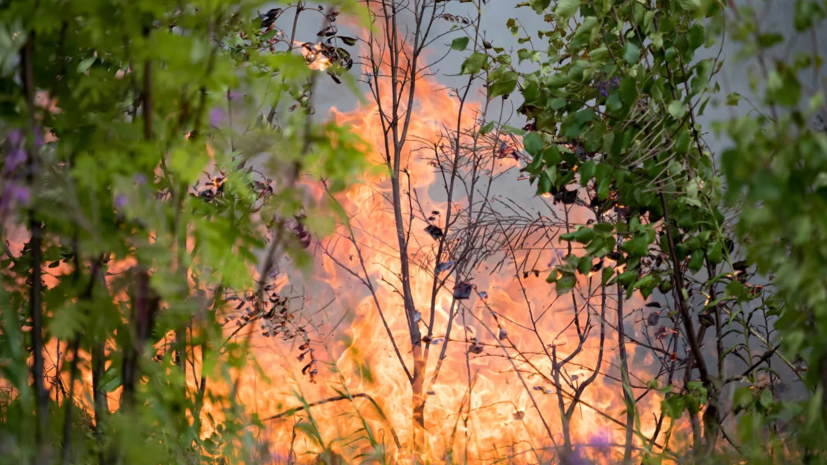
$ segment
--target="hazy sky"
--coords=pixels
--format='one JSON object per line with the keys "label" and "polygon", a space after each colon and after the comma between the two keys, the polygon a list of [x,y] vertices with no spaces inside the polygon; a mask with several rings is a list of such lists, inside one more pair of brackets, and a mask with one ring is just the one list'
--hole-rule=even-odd
{"label": "hazy sky", "polygon": [[[481,33],[493,44],[513,51],[526,46],[518,44],[505,25],[508,18],[516,18],[533,36],[538,49],[542,48],[536,38],[536,31],[547,29],[549,25],[530,8],[516,8],[517,0],[492,0],[484,7]],[[738,45],[726,40],[722,54],[725,64],[718,77],[722,90],[718,97],[722,100],[728,92],[738,92],[746,97],[750,96],[747,70],[756,66],[756,62],[736,62],[735,57]],[[780,30],[787,36],[793,36],[792,22],[795,0],[737,0],[738,4],[754,4],[758,10],[763,30]],[[357,98],[343,85],[336,86],[327,78],[322,80],[316,95],[317,115],[325,115],[330,107],[334,106],[343,111],[353,110]],[[456,78],[461,62],[471,53],[451,51],[448,56],[433,67],[435,78],[441,85],[455,86],[466,80]],[[316,32],[321,29],[320,14],[303,14],[299,22],[297,41],[316,41]],[[737,112],[748,111],[749,107],[743,102],[738,108],[708,105],[706,112],[698,121],[704,125],[705,131],[710,131],[708,122],[728,117]],[[807,36],[790,40],[772,50],[778,55],[792,57],[795,53],[812,49],[813,37]],[[442,56],[450,47],[450,41],[463,32],[455,32],[436,41],[427,59],[432,60]],[[475,14],[472,4],[464,4],[454,0],[447,4],[446,12],[471,18]],[[438,18],[431,33],[432,37],[449,31],[452,23]],[[287,32],[293,20],[292,11],[282,15],[278,22]],[[719,43],[712,47],[699,53],[699,58],[718,55]],[[815,38],[819,50],[825,50],[827,33]],[[707,142],[715,149],[719,149],[722,143],[707,135]],[[510,98],[510,107],[516,108],[520,104],[519,95]],[[804,81],[809,85],[813,84],[812,73],[806,73]],[[340,22],[340,34],[347,34],[348,27]],[[522,69],[532,70],[530,66],[523,63]],[[357,47],[348,47],[357,55]],[[352,28],[351,35],[359,35]],[[824,89],[824,81],[822,77],[820,85]],[[364,87],[361,93],[365,94],[368,88]],[[522,124],[520,119],[512,125]],[[752,99],[756,105],[761,103]]]}

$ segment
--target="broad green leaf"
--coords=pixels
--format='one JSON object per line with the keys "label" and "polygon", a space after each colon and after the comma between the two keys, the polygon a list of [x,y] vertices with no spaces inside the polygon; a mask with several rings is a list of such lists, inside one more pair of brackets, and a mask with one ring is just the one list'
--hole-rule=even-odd
{"label": "broad green leaf", "polygon": [[585,244],[589,242],[596,236],[596,232],[592,229],[587,227],[580,227],[577,231],[561,235],[560,239],[564,241],[573,241]]}
{"label": "broad green leaf", "polygon": [[479,72],[485,64],[487,60],[487,56],[484,54],[479,52],[475,52],[466,59],[462,65],[461,70],[461,74],[475,74]]}
{"label": "broad green leaf", "polygon": [[725,104],[728,106],[737,106],[739,102],[743,97],[738,93],[736,92],[732,92],[727,95],[725,100]]}
{"label": "broad green leaf", "polygon": [[453,40],[451,47],[452,49],[458,51],[465,51],[470,40],[470,37],[458,37]]}
{"label": "broad green leaf", "polygon": [[559,0],[556,7],[554,11],[562,20],[567,20],[573,17],[576,13],[580,6],[580,0]]}
{"label": "broad green leaf", "polygon": [[673,100],[668,107],[668,111],[671,116],[677,120],[681,120],[686,114],[686,105],[680,100]]}
{"label": "broad green leaf", "polygon": [[512,71],[506,71],[502,77],[490,85],[488,89],[489,94],[487,98],[492,99],[499,96],[511,94],[516,88],[518,80],[518,74]]}
{"label": "broad green leaf", "polygon": [[97,58],[98,57],[90,57],[83,60],[78,64],[77,70],[80,74],[86,71],[96,62]]}
{"label": "broad green leaf", "polygon": [[685,10],[690,11],[695,11],[701,7],[701,0],[678,0],[678,4]]}
{"label": "broad green leaf", "polygon": [[624,47],[623,57],[626,62],[631,65],[635,64],[639,61],[641,52],[639,46],[633,42],[628,41]]}
{"label": "broad green leaf", "polygon": [[543,148],[543,142],[542,138],[539,133],[535,132],[531,132],[525,136],[523,140],[523,144],[525,149],[529,154],[534,155],[538,154]]}
{"label": "broad green leaf", "polygon": [[576,277],[573,275],[563,275],[556,280],[556,292],[558,295],[562,295],[570,291],[576,285],[577,281]]}

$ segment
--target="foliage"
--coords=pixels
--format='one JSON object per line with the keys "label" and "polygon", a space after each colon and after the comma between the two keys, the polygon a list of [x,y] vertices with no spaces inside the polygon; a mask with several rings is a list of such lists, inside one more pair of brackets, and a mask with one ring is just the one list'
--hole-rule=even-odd
{"label": "foliage", "polygon": [[[761,23],[758,10],[745,6],[731,12],[727,29],[733,31],[731,38],[740,45],[743,59],[752,58],[750,78],[751,88],[761,109],[717,124],[716,130],[728,136],[731,143],[721,154],[722,167],[728,185],[727,200],[740,207],[738,234],[745,247],[750,264],[769,277],[778,294],[772,310],[779,318],[775,326],[779,331],[783,350],[788,357],[797,358],[802,367],[809,367],[805,380],[811,395],[802,403],[790,405],[788,415],[799,416],[797,433],[802,444],[813,451],[824,451],[823,437],[827,418],[823,396],[827,387],[827,347],[825,343],[827,296],[824,290],[825,275],[824,224],[825,194],[827,136],[822,123],[825,107],[823,82],[813,81],[813,87],[804,80],[807,72],[815,73],[816,79],[824,61],[814,41],[812,47],[788,56],[779,46],[799,35],[810,38],[824,26],[827,6],[824,2],[799,0],[795,2],[791,35],[786,37]],[[726,103],[738,105],[741,95],[729,95]]]}
{"label": "foliage", "polygon": [[[665,386],[664,415],[676,420],[689,414],[695,434],[695,453],[705,455],[715,450],[722,434],[733,447],[732,453],[763,461],[771,460],[762,449],[768,446],[756,437],[774,437],[768,448],[777,454],[777,440],[785,442],[787,456],[821,460],[824,413],[820,410],[824,362],[823,286],[822,242],[825,135],[814,132],[807,121],[824,108],[823,94],[816,91],[803,108],[801,72],[822,66],[818,49],[797,55],[792,62],[767,59],[766,53],[786,40],[780,33],[762,31],[754,7],[733,8],[718,0],[613,1],[535,0],[519,4],[540,14],[550,26],[533,37],[516,18],[506,24],[525,48],[516,51],[520,61],[533,62],[535,72],[520,72],[504,49],[493,46],[484,57],[468,57],[462,71],[488,73],[488,98],[515,90],[513,73],[519,73],[520,110],[529,120],[523,148],[532,158],[524,169],[539,195],[549,195],[564,206],[580,205],[595,212],[596,221],[560,236],[561,240],[577,246],[547,277],[561,296],[571,292],[579,276],[601,272],[603,286],[615,285],[626,294],[675,302],[674,312],[668,314],[686,344],[689,370],[683,385]],[[714,79],[723,62],[712,47],[726,29],[743,47],[741,55],[759,60],[764,97],[760,105],[770,110],[770,116],[759,111],[718,124],[735,143],[720,156],[727,182],[726,188],[698,120],[719,88]],[[802,404],[779,401],[757,374],[770,357],[779,356],[795,375],[810,365],[809,386],[817,393]],[[821,2],[797,1],[794,24],[797,33],[808,34],[823,23],[825,7]],[[749,368],[737,379],[753,384],[739,389],[732,407],[721,395],[733,378],[724,368],[735,355]],[[735,415],[743,447],[734,445],[721,427]],[[749,261],[741,261],[729,224],[733,214]],[[652,448],[658,432],[650,442],[644,441],[647,462],[667,457]],[[757,283],[752,263],[777,286],[766,289]],[[715,332],[716,353],[702,347],[707,327]],[[704,418],[703,442],[694,419],[700,412]],[[754,355],[749,344],[763,344],[765,355]],[[739,392],[755,393],[754,401],[739,401]],[[629,461],[632,433],[628,433],[625,460]],[[768,368],[770,387],[779,374]],[[725,190],[729,204],[743,209],[731,211],[723,200]],[[736,104],[740,95],[729,95],[726,104]],[[626,423],[628,432],[637,424],[630,415]],[[806,363],[789,362],[800,353]],[[732,334],[740,334],[741,342],[730,343]],[[781,335],[772,341],[770,335],[777,328]],[[666,315],[655,311],[653,323]],[[626,409],[635,410],[628,395]],[[807,410],[806,417],[789,422]]]}
{"label": "foliage", "polygon": [[[122,1],[14,0],[0,5],[0,150],[0,215],[4,237],[0,292],[0,446],[2,463],[146,463],[257,462],[265,458],[250,425],[261,425],[238,396],[239,373],[251,364],[248,335],[260,324],[266,337],[298,340],[307,383],[320,374],[307,328],[292,318],[287,298],[278,292],[276,263],[283,254],[304,270],[312,258],[306,248],[335,225],[302,186],[302,179],[320,180],[331,203],[363,171],[366,144],[347,127],[314,122],[314,92],[323,70],[326,84],[354,83],[350,50],[360,39],[369,45],[363,75],[373,93],[381,120],[398,248],[400,306],[410,340],[396,340],[386,319],[394,305],[382,303],[363,254],[362,233],[348,223],[342,235],[355,249],[357,265],[335,262],[367,287],[411,389],[413,461],[426,454],[426,405],[445,357],[455,319],[463,335],[469,389],[455,416],[467,424],[472,414],[471,355],[483,355],[487,345],[467,331],[472,318],[485,328],[526,389],[561,462],[574,464],[579,456],[567,428],[586,388],[601,375],[609,309],[616,311],[618,390],[626,418],[609,418],[624,429],[623,462],[659,463],[680,460],[763,463],[827,461],[823,437],[827,429],[826,265],[827,134],[813,123],[826,108],[818,71],[823,62],[817,48],[788,57],[782,49],[795,38],[765,28],[757,8],[723,0],[530,0],[517,6],[541,17],[549,29],[529,32],[516,17],[503,24],[523,47],[513,54],[485,39],[480,27],[485,2],[471,2],[476,19],[443,12],[449,2],[416,3],[413,28],[402,36],[367,28],[363,37],[340,36],[335,23],[340,11],[397,31],[397,13],[385,18],[349,0],[325,11],[300,4],[266,10],[261,0]],[[534,227],[560,230],[547,278],[559,297],[571,296],[579,344],[568,356],[558,355],[557,336],[546,344],[525,296],[533,331],[552,368],[544,372],[520,349],[472,279],[488,258],[508,256],[524,296],[524,280],[541,272],[520,266],[515,247]],[[434,143],[431,163],[444,179],[448,210],[419,218],[433,242],[430,258],[417,258],[411,182],[408,131],[424,51],[436,19],[455,23],[449,53],[465,56],[454,68],[468,83],[454,92],[459,109],[456,126],[444,132],[452,151]],[[506,139],[523,134],[524,172],[536,194],[552,200],[565,223],[512,223],[488,204],[497,161],[521,157]],[[317,463],[342,463],[334,441],[323,438],[314,405],[366,397],[388,426],[398,451],[402,445],[377,401],[365,393],[352,393],[337,367],[337,396],[312,403],[295,391],[301,405],[273,417],[305,415],[293,428],[318,450]],[[750,82],[759,102],[733,92],[723,97],[717,82],[724,40],[735,40],[739,57],[756,63]],[[661,367],[647,383],[634,381],[626,344],[644,345],[622,323],[636,313]],[[319,44],[299,44],[275,25],[288,8],[320,15]],[[552,392],[527,385],[523,371],[555,387],[564,442],[559,446],[531,391]],[[814,38],[827,19],[827,2],[795,0],[792,26],[798,36]],[[714,154],[700,121],[708,107],[723,104],[753,111],[712,125],[726,140],[726,150]],[[576,385],[565,368],[581,352],[594,324],[600,326],[598,364]],[[368,444],[355,458],[387,463],[389,448],[355,407],[359,430],[350,437]],[[490,103],[517,100],[528,125],[522,130],[486,119]],[[481,119],[463,128],[462,108],[476,82],[485,82]],[[638,403],[645,395],[662,396],[654,432],[644,432]],[[445,334],[435,327],[438,297],[452,279],[454,285]],[[432,280],[430,304],[416,301],[410,282],[423,269]],[[691,447],[669,441],[686,418],[692,433]],[[804,380],[801,396],[780,389],[786,378]],[[317,244],[334,261],[337,239]],[[429,373],[429,350],[441,343],[440,353]],[[453,196],[457,186],[470,193],[465,206]],[[594,217],[578,223],[568,216],[576,209]],[[640,297],[643,310],[623,305]],[[360,374],[372,379],[370,368],[359,363]],[[386,13],[401,3],[381,1]],[[815,78],[811,89],[802,76],[809,71]]]}
{"label": "foliage", "polygon": [[[0,8],[2,50],[0,121],[4,143],[2,206],[5,246],[2,268],[0,357],[4,390],[1,427],[3,463],[55,463],[192,463],[217,459],[250,461],[258,452],[248,425],[251,421],[235,391],[240,370],[249,363],[245,342],[226,338],[224,313],[239,300],[248,311],[246,321],[275,320],[277,337],[304,338],[307,331],[279,318],[283,302],[271,282],[277,255],[287,253],[300,266],[308,262],[308,237],[331,229],[297,182],[305,173],[326,179],[332,191],[341,191],[362,168],[363,144],[348,128],[314,123],[311,119],[314,74],[285,38],[271,33],[281,8],[259,16],[263,1],[137,1],[5,1]],[[253,168],[250,159],[264,153],[270,175]],[[93,393],[79,382],[80,375],[92,377]],[[57,360],[44,360],[44,350],[56,348]],[[206,401],[213,405],[209,419],[201,413]],[[340,8],[356,12],[357,5],[344,2]],[[319,12],[326,25],[337,16]]]}

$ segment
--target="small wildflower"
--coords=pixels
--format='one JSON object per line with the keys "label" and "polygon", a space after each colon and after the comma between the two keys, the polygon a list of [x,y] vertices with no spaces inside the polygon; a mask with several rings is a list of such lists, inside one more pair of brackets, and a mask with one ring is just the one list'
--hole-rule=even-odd
{"label": "small wildflower", "polygon": [[114,203],[115,207],[118,208],[123,208],[127,203],[127,199],[125,195],[121,194],[121,195],[116,196]]}
{"label": "small wildflower", "polygon": [[13,202],[23,205],[28,205],[31,199],[29,187],[12,182],[9,182],[4,188],[2,197],[4,206],[7,206]]}
{"label": "small wildflower", "polygon": [[43,133],[42,128],[38,126],[38,127],[35,128],[34,133],[34,140],[35,148],[40,148],[43,144],[44,140],[43,139]]}
{"label": "small wildflower", "polygon": [[209,117],[210,125],[217,128],[220,124],[223,118],[223,111],[218,108],[213,108],[210,112]]}
{"label": "small wildflower", "polygon": [[17,129],[11,129],[7,134],[7,139],[10,144],[14,147],[18,147],[22,139],[23,135],[21,130]]}
{"label": "small wildflower", "polygon": [[147,181],[147,176],[143,173],[138,173],[133,176],[133,182],[137,184],[138,185],[142,185],[146,183]]}
{"label": "small wildflower", "polygon": [[19,148],[16,148],[9,153],[6,157],[4,171],[7,174],[13,171],[21,164],[26,160],[26,152]]}

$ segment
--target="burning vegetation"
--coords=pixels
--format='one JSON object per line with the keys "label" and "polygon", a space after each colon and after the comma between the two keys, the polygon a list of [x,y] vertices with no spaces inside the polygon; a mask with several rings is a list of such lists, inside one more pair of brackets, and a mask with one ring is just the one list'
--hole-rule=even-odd
{"label": "burning vegetation", "polygon": [[[342,2],[328,8],[300,3],[259,11],[262,5],[219,0],[208,5],[110,2],[99,13],[52,0],[34,6],[67,13],[39,24],[17,0],[0,13],[0,42],[14,53],[0,56],[0,80],[10,93],[1,116],[0,212],[4,234],[0,339],[0,450],[13,461],[38,463],[543,463],[721,463],[824,461],[822,395],[825,385],[821,326],[821,269],[800,246],[820,239],[825,169],[798,170],[827,148],[823,133],[804,124],[797,73],[779,59],[765,79],[770,117],[746,117],[726,128],[736,147],[724,153],[720,169],[698,121],[713,95],[722,57],[698,58],[719,36],[714,27],[736,28],[739,42],[756,29],[746,10],[728,18],[723,1],[636,2],[559,0],[516,4],[527,15],[539,14],[550,30],[531,31],[517,17],[502,21],[520,48],[484,30],[485,1]],[[364,94],[352,110],[333,108],[319,96],[347,81]],[[827,12],[815,2],[799,1],[794,25],[803,34],[822,22]],[[758,33],[755,46],[764,53],[784,38]],[[791,124],[798,139],[766,135]],[[800,199],[801,209],[784,204],[782,192]],[[796,70],[810,67],[809,57],[797,57]],[[790,188],[800,178],[812,193]],[[110,15],[133,20],[113,27]]]}

